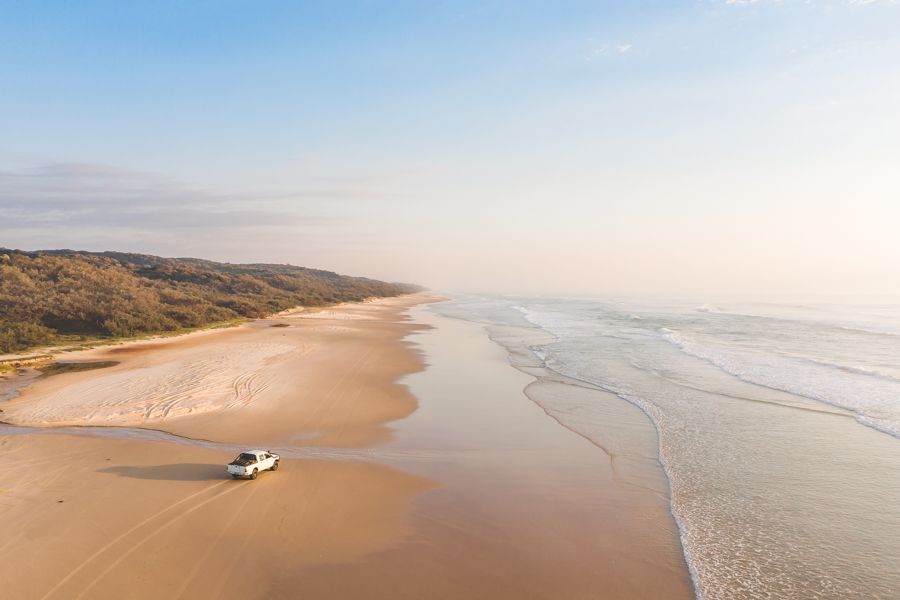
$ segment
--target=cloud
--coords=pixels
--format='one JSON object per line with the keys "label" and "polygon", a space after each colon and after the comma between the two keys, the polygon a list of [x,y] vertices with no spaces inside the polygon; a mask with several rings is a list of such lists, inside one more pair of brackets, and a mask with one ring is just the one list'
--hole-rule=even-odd
{"label": "cloud", "polygon": [[588,48],[586,52],[586,61],[593,61],[603,59],[607,59],[616,55],[621,55],[630,51],[633,47],[632,43],[609,44],[610,43],[598,44],[593,40],[588,40]]}
{"label": "cloud", "polygon": [[317,182],[316,187],[285,191],[225,192],[193,187],[160,174],[126,169],[104,164],[76,163],[54,163],[25,169],[0,171],[0,209],[3,215],[0,231],[18,231],[36,228],[106,227],[148,231],[160,230],[286,228],[327,225],[336,222],[335,217],[329,215],[328,202],[365,196],[365,191],[354,185],[341,182]]}

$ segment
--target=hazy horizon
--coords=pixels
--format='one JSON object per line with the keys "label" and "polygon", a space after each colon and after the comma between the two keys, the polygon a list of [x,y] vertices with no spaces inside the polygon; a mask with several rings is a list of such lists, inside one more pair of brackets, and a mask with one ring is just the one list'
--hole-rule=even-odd
{"label": "hazy horizon", "polygon": [[367,2],[277,4],[241,2],[21,3],[0,7],[0,67],[6,92],[0,96],[0,246],[29,250],[62,248],[132,252],[223,261],[289,263],[446,290],[573,295],[633,294],[900,295],[900,111],[900,4],[889,0],[707,0],[681,3],[547,2]]}

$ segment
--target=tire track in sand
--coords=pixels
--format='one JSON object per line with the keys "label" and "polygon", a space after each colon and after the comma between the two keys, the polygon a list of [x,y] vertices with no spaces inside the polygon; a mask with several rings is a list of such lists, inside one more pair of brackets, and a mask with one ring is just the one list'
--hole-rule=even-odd
{"label": "tire track in sand", "polygon": [[221,527],[219,533],[214,541],[207,545],[207,549],[198,559],[194,565],[172,597],[176,600],[180,599],[184,594],[187,589],[194,580],[202,566],[216,547],[218,547],[227,531],[231,529],[233,524],[239,516],[244,516],[243,510],[254,496],[260,487],[259,485],[254,485],[252,490],[241,503],[238,509],[234,510],[232,516]]}
{"label": "tire track in sand", "polygon": [[[233,485],[232,487],[216,494],[212,497],[205,500],[176,516],[134,544],[126,551],[118,556],[118,558],[111,563],[95,578],[89,583],[74,600],[80,600],[86,596],[101,580],[132,554],[149,541],[174,524],[198,510],[207,504],[220,498],[236,490],[241,489],[241,485]],[[232,482],[226,481],[222,481],[219,485]]]}
{"label": "tire track in sand", "polygon": [[286,484],[287,479],[280,476],[274,485],[275,490],[270,496],[264,510],[259,514],[259,518],[254,520],[253,527],[247,528],[247,532],[242,543],[237,551],[233,551],[227,567],[222,570],[224,576],[219,578],[219,586],[206,597],[210,599],[217,599],[221,597],[234,574],[236,565],[241,556],[244,556],[246,551],[249,546],[252,539],[257,534],[260,529],[260,523],[263,523],[276,503],[276,499],[285,497],[282,491]]}
{"label": "tire track in sand", "polygon": [[227,480],[214,484],[187,496],[177,501],[148,517],[107,543],[88,557],[72,570],[40,598],[46,600],[82,570],[96,559],[102,554],[124,538],[133,533],[153,520],[180,505],[198,496],[223,485],[230,482]]}

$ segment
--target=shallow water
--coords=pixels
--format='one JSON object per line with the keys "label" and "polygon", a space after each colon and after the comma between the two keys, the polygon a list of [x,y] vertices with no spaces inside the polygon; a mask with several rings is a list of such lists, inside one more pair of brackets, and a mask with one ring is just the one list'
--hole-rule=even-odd
{"label": "shallow water", "polygon": [[[484,323],[495,340],[508,348],[513,363],[523,369],[546,369],[577,382],[602,389],[643,409],[659,432],[659,456],[670,481],[672,511],[680,527],[683,546],[700,598],[896,598],[900,592],[900,314],[900,306],[888,303],[847,304],[642,302],[615,300],[466,297],[433,308],[445,315]],[[549,402],[534,397],[552,417],[598,444],[598,451],[609,450],[602,423],[610,417],[608,402],[584,402],[582,396],[559,394]]]}

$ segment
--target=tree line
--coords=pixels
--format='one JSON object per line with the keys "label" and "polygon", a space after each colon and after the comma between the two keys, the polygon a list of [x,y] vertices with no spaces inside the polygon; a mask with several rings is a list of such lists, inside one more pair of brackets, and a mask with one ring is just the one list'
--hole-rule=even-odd
{"label": "tree line", "polygon": [[296,306],[317,306],[376,297],[394,296],[419,290],[417,286],[339,275],[332,272],[287,265],[257,264],[244,265],[220,263],[198,259],[177,259],[113,252],[95,253],[64,250],[30,252],[0,249],[0,352],[13,352],[72,338],[121,337],[175,331],[243,318],[259,318]]}

